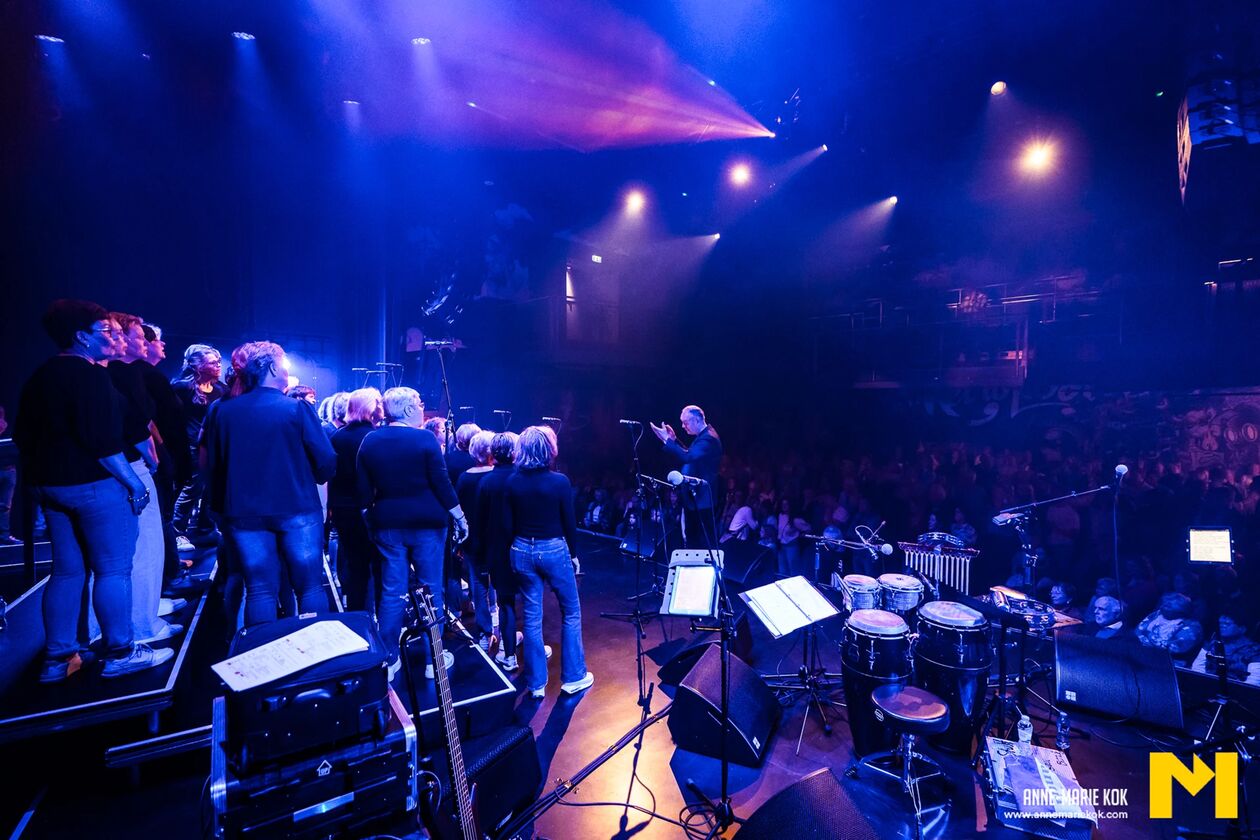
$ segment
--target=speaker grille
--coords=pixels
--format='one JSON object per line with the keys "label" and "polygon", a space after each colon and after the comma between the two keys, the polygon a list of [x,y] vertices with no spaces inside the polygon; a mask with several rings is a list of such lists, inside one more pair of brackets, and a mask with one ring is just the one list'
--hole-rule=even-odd
{"label": "speaker grille", "polygon": [[1182,706],[1172,659],[1166,651],[1123,640],[1099,639],[1081,634],[1059,631],[1055,638],[1056,662],[1056,702],[1116,717],[1180,730],[1183,726]]}

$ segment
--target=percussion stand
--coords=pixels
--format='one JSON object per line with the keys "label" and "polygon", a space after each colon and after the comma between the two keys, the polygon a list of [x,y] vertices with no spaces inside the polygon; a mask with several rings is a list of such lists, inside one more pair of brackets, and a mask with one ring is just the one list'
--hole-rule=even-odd
{"label": "percussion stand", "polygon": [[[782,701],[786,697],[791,699],[787,705],[793,705],[803,697],[808,698],[797,744],[798,755],[810,714],[811,709],[817,709],[824,734],[830,735],[833,728],[826,711],[828,706],[843,708],[845,704],[831,697],[831,693],[842,684],[842,675],[834,672],[828,672],[822,660],[817,637],[818,623],[812,623],[803,628],[802,664],[796,673],[761,674],[770,690]],[[818,585],[822,540],[815,540],[814,565],[814,586]]]}

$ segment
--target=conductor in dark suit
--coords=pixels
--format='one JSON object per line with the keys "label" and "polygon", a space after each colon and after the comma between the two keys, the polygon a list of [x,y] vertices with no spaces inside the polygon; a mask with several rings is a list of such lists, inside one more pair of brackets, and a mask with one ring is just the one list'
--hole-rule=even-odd
{"label": "conductor in dark suit", "polygon": [[690,548],[716,547],[715,520],[715,493],[723,450],[720,439],[713,427],[706,422],[703,410],[694,404],[683,408],[680,414],[680,423],[684,432],[695,437],[689,447],[684,447],[679,443],[675,430],[668,424],[650,424],[654,433],[663,443],[666,451],[680,463],[680,470],[683,475],[700,479],[704,482],[695,486],[684,486],[684,538]]}

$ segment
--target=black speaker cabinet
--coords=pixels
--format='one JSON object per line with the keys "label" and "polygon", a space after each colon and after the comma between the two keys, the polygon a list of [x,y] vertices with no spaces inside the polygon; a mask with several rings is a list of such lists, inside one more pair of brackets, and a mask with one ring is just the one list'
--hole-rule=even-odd
{"label": "black speaker cabinet", "polygon": [[[709,645],[679,686],[669,718],[669,727],[677,747],[712,757],[721,756],[721,654],[719,645]],[[771,735],[779,720],[782,707],[756,671],[733,655],[730,659],[730,684],[729,697],[730,727],[727,744],[727,754],[730,761],[744,766],[757,767],[763,762]]]}
{"label": "black speaker cabinet", "polygon": [[[698,635],[659,668],[658,673],[659,681],[665,685],[676,685],[688,674],[707,649],[719,645],[717,634],[705,633]],[[735,608],[738,612],[735,622],[735,635],[731,643],[731,654],[746,662],[751,658],[752,641],[747,609]]]}
{"label": "black speaker cabinet", "polygon": [[1173,663],[1168,652],[1129,641],[1097,638],[1082,634],[1059,631],[1055,638],[1056,700],[1058,705],[1070,705],[1110,716],[1180,730],[1183,726],[1182,706]]}
{"label": "black speaker cabinet", "polygon": [[879,840],[880,836],[871,826],[830,769],[822,768],[804,777],[774,795],[757,809],[737,832],[740,840],[786,840]]}
{"label": "black speaker cabinet", "polygon": [[777,560],[774,550],[750,541],[730,540],[718,546],[724,553],[723,562],[726,586],[733,591],[740,591],[773,582],[777,568]]}

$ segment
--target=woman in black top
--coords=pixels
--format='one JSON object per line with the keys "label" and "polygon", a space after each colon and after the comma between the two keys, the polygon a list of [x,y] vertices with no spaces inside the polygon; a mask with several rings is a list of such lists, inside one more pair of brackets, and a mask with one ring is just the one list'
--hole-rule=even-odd
{"label": "woman in black top", "polygon": [[469,442],[468,453],[476,463],[460,475],[456,483],[456,490],[461,507],[469,518],[469,538],[462,547],[462,553],[467,565],[467,578],[469,585],[469,594],[474,606],[476,623],[479,629],[479,644],[483,650],[489,650],[493,629],[489,598],[489,575],[485,560],[484,546],[480,537],[481,523],[477,516],[477,497],[482,480],[492,472],[491,444],[495,434],[485,431],[478,431]]}
{"label": "woman in black top", "polygon": [[514,473],[514,450],[518,436],[510,431],[493,435],[491,446],[493,469],[479,481],[476,497],[476,514],[470,517],[496,597],[499,613],[500,647],[495,659],[506,671],[514,671],[518,668],[516,631],[517,627],[515,603],[517,594],[516,578],[511,565],[511,549],[512,537],[505,527],[505,513],[507,482]]}
{"label": "woman in black top", "polygon": [[516,473],[506,482],[505,528],[513,536],[511,559],[524,604],[524,654],[526,683],[533,698],[544,697],[547,678],[546,657],[542,634],[544,585],[548,585],[555,591],[562,613],[561,691],[570,694],[587,689],[595,679],[586,668],[582,636],[580,603],[574,574],[576,535],[577,531],[571,483],[566,476],[550,469],[558,452],[555,432],[548,426],[531,426],[522,432],[515,450]]}
{"label": "woman in black top", "polygon": [[192,344],[185,350],[184,367],[179,377],[172,381],[172,386],[183,407],[187,439],[189,443],[194,471],[192,478],[183,488],[176,502],[174,517],[174,525],[180,536],[177,540],[180,550],[189,551],[194,547],[184,534],[204,526],[205,517],[193,518],[204,508],[206,481],[205,473],[198,467],[198,449],[202,428],[211,405],[227,394],[227,386],[219,380],[222,373],[222,359],[218,350],[206,344]]}
{"label": "woman in black top", "polygon": [[345,424],[333,433],[331,442],[337,456],[336,473],[329,483],[328,500],[332,523],[338,534],[337,562],[338,574],[349,610],[366,610],[368,580],[375,577],[375,601],[378,609],[382,598],[380,556],[371,538],[362,515],[364,505],[358,494],[357,459],[361,443],[383,417],[382,396],[376,388],[363,388],[350,393],[345,414]]}
{"label": "woman in black top", "polygon": [[[413,568],[421,583],[429,587],[437,616],[446,616],[442,577],[447,525],[453,522],[457,543],[467,538],[468,524],[454,491],[436,437],[421,428],[424,421],[423,403],[414,388],[390,388],[383,396],[385,416],[390,424],[367,435],[360,446],[357,463],[360,499],[364,502],[369,530],[382,556],[381,580],[383,591],[377,619],[388,652],[397,664],[399,635],[401,631],[410,572]],[[448,650],[444,665],[448,668],[454,661]]]}
{"label": "woman in black top", "polygon": [[20,452],[23,474],[46,513],[52,547],[52,571],[43,595],[46,655],[41,682],[66,680],[70,661],[79,651],[78,629],[86,572],[96,575],[92,601],[100,621],[106,653],[103,676],[114,677],[162,664],[174,653],[133,644],[131,621],[131,562],[138,535],[138,517],[150,502],[150,494],[123,455],[122,414],[108,372],[98,364],[112,354],[112,329],[107,311],[95,303],[58,299],[44,315],[43,326],[62,351],[39,367],[24,386],[13,435]]}

